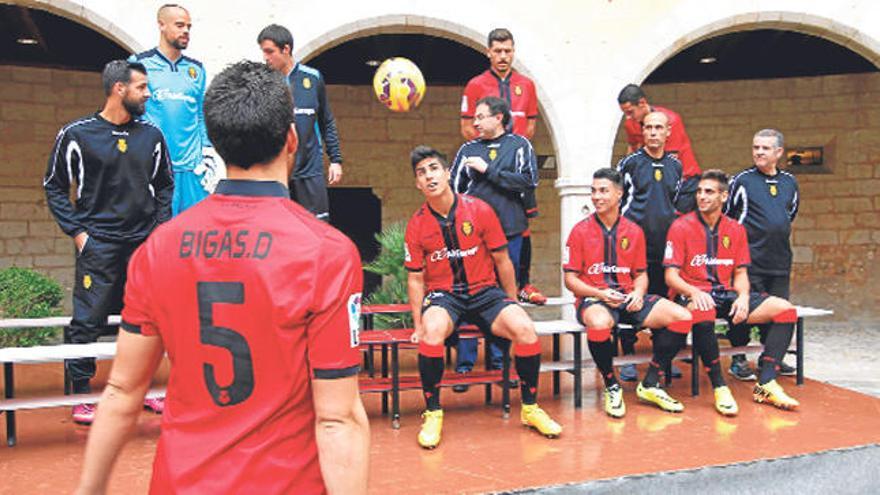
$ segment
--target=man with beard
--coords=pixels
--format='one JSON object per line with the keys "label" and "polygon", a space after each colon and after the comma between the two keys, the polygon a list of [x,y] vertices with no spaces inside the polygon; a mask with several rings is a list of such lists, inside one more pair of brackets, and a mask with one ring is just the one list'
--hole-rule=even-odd
{"label": "man with beard", "polygon": [[[76,247],[75,284],[73,291],[73,318],[64,335],[65,343],[94,343],[107,322],[107,316],[121,310],[128,260],[133,252],[158,224],[170,219],[173,184],[167,147],[161,131],[157,127],[134,118],[144,113],[146,101],[150,98],[145,67],[138,63],[116,60],[108,63],[102,72],[102,82],[107,98],[102,111],[68,123],[58,133],[43,184],[46,192],[49,207],[63,232],[73,238]],[[65,361],[74,394],[91,393],[89,380],[95,375],[95,359],[86,358]],[[82,424],[92,424],[95,408],[93,404],[82,404],[73,407],[73,421]],[[69,201],[72,182],[76,183],[75,203]]]}
{"label": "man with beard", "polygon": [[168,143],[175,185],[172,206],[173,215],[177,215],[202,199],[213,190],[218,180],[225,176],[224,166],[212,147],[206,133],[202,109],[206,83],[206,74],[201,62],[182,54],[189,44],[192,24],[188,11],[180,5],[166,4],[158,9],[157,18],[160,35],[158,47],[129,57],[129,61],[142,63],[148,71],[148,84],[152,96],[146,107],[145,119],[161,129]]}

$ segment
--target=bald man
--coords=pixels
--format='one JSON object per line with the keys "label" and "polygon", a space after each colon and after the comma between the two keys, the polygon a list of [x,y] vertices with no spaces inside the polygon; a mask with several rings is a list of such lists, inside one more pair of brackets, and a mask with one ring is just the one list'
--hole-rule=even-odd
{"label": "bald man", "polygon": [[[666,143],[670,133],[669,118],[664,112],[648,112],[642,121],[642,134],[644,145],[620,161],[617,167],[623,177],[624,193],[621,204],[621,212],[628,219],[636,223],[643,229],[646,239],[648,275],[649,280],[648,293],[665,297],[669,294],[664,279],[663,260],[667,231],[679,212],[679,192],[683,177],[683,167],[676,155],[666,150]],[[621,332],[621,342],[624,355],[634,354],[635,332]],[[623,381],[634,381],[637,377],[634,365],[628,365],[621,369],[620,376]],[[673,370],[673,376],[680,376],[680,372]]]}
{"label": "bald man", "polygon": [[172,215],[177,215],[199,201],[211,192],[219,179],[225,176],[225,168],[209,141],[205,128],[202,107],[206,84],[206,74],[201,62],[182,54],[189,44],[192,23],[189,12],[182,6],[174,4],[164,4],[157,12],[157,23],[160,34],[158,46],[150,50],[132,56],[129,60],[139,62],[145,66],[148,72],[148,83],[152,96],[146,107],[145,119],[161,129],[168,143],[175,185],[172,207]]}

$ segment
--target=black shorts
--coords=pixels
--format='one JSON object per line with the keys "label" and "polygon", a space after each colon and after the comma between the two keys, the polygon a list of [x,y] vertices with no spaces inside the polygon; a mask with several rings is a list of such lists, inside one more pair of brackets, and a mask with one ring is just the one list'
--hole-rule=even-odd
{"label": "black shorts", "polygon": [[[733,303],[737,297],[737,293],[733,291],[712,291],[710,294],[716,305],[716,318],[721,318],[727,320],[730,327],[734,326],[731,320],[730,311]],[[750,315],[765,301],[770,297],[767,293],[750,292],[749,297],[749,306],[748,311]],[[676,302],[686,307],[690,300],[680,295],[676,297]],[[747,325],[745,322],[740,325]]]}
{"label": "black shorts", "polygon": [[660,299],[658,295],[649,294],[644,296],[643,301],[643,306],[639,311],[631,312],[625,309],[624,304],[614,309],[604,302],[594,298],[586,298],[578,305],[576,317],[578,322],[585,326],[587,326],[582,319],[582,315],[585,309],[595,304],[601,305],[607,309],[615,322],[615,326],[619,323],[631,324],[634,329],[639,329],[654,307]]}
{"label": "black shorts", "polygon": [[316,176],[290,179],[289,184],[290,195],[291,199],[310,211],[317,218],[329,223],[329,202],[326,181],[322,174]]}
{"label": "black shorts", "polygon": [[445,291],[433,291],[427,294],[423,301],[423,311],[430,307],[435,306],[445,309],[449,315],[456,330],[460,321],[465,320],[476,325],[485,333],[490,333],[491,326],[502,310],[509,305],[516,304],[514,300],[508,298],[507,294],[499,287],[493,286],[481,290],[474,295],[460,294],[455,294]]}

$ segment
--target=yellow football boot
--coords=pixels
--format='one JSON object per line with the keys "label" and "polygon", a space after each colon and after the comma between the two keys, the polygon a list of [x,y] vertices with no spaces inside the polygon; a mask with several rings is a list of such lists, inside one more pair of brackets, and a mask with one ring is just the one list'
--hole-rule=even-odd
{"label": "yellow football boot", "polygon": [[727,385],[714,388],[715,408],[719,413],[725,416],[734,416],[739,413],[738,406],[728,386]]}
{"label": "yellow football boot", "polygon": [[432,449],[438,446],[441,439],[441,435],[443,419],[443,410],[427,410],[422,415],[424,421],[418,436],[418,442],[420,446],[426,449]]}
{"label": "yellow football boot", "polygon": [[616,383],[604,389],[604,409],[606,414],[614,418],[622,418],[626,412],[626,407],[623,398],[623,390],[619,384]]}
{"label": "yellow football boot", "polygon": [[759,403],[767,402],[778,408],[786,410],[792,410],[796,408],[800,405],[797,400],[789,396],[775,380],[771,380],[763,385],[759,384],[754,387],[753,394],[754,400]]}
{"label": "yellow football boot", "polygon": [[556,422],[543,410],[536,404],[527,405],[523,403],[521,411],[521,420],[522,424],[536,430],[541,434],[549,438],[556,438],[562,433],[562,427]]}
{"label": "yellow football boot", "polygon": [[644,387],[641,381],[639,383],[636,392],[638,398],[643,401],[654,404],[665,411],[677,413],[683,411],[684,407],[682,403],[668,395],[665,390],[659,387]]}

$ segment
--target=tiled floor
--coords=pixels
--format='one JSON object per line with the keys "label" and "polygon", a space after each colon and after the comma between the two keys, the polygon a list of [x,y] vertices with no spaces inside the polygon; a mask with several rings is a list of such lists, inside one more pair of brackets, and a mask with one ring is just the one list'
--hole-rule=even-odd
{"label": "tiled floor", "polygon": [[[372,423],[372,458],[370,492],[378,494],[409,493],[471,493],[557,484],[649,472],[682,469],[791,455],[880,442],[880,399],[809,380],[804,387],[796,387],[791,379],[782,379],[783,386],[803,403],[800,412],[786,412],[750,402],[750,383],[730,383],[742,411],[734,420],[720,417],[713,409],[707,381],[703,379],[703,396],[690,398],[686,381],[677,380],[669,391],[685,403],[685,413],[675,416],[636,402],[632,385],[626,385],[627,418],[611,421],[600,411],[600,397],[590,372],[585,377],[585,404],[579,411],[571,407],[570,380],[564,379],[564,394],[558,399],[549,396],[549,376],[544,375],[540,403],[566,428],[560,439],[548,440],[519,425],[516,393],[512,418],[503,421],[498,407],[483,405],[481,387],[460,395],[444,390],[445,426],[442,445],[434,451],[422,451],[416,442],[421,405],[419,393],[403,394],[402,428],[394,431],[380,414],[378,396],[365,396]],[[14,448],[0,447],[0,493],[70,493],[78,476],[87,429],[70,423],[67,409],[22,412],[18,415],[20,444]],[[126,448],[114,471],[111,492],[131,494],[147,492],[154,448],[159,432],[160,417],[144,412],[136,436]]]}

